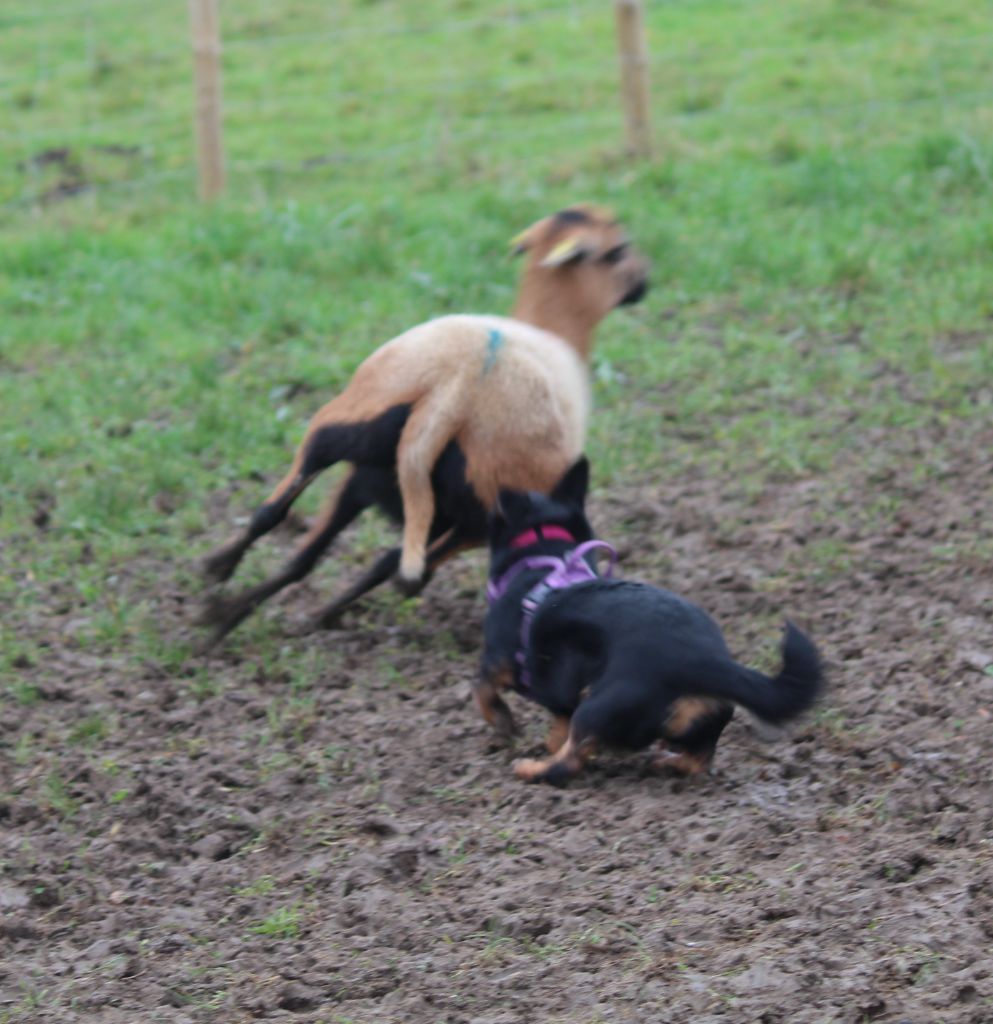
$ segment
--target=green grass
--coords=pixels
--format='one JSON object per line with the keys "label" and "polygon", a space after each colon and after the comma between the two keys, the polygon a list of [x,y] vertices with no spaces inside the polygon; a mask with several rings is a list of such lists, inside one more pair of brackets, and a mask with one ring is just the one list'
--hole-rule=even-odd
{"label": "green grass", "polygon": [[295,938],[299,933],[299,908],[295,906],[279,907],[271,914],[250,928],[250,934],[265,936],[270,938],[283,939]]}
{"label": "green grass", "polygon": [[61,817],[70,818],[75,814],[78,808],[77,802],[70,795],[62,778],[56,774],[51,774],[45,779],[44,786],[45,803],[47,807]]}
{"label": "green grass", "polygon": [[[308,417],[373,347],[408,325],[449,310],[507,310],[516,269],[505,256],[507,239],[536,216],[579,198],[613,204],[655,263],[654,290],[645,306],[614,315],[603,327],[595,357],[597,411],[589,444],[598,483],[695,470],[737,474],[747,488],[766,479],[822,473],[871,428],[900,433],[928,420],[966,424],[990,415],[990,252],[993,245],[993,23],[986,7],[959,0],[806,0],[789,6],[764,0],[648,5],[657,156],[639,164],[623,157],[610,4],[450,2],[322,4],[252,0],[224,7],[229,197],[207,210],[192,199],[189,61],[185,8],[97,0],[57,17],[24,0],[9,0],[0,16],[0,486],[0,597],[18,623],[53,603],[80,616],[75,642],[178,667],[190,649],[158,631],[154,595],[169,562],[173,589],[192,590],[191,559],[207,545],[210,495],[223,491],[246,513],[283,469]],[[15,665],[26,639],[7,631],[4,662]],[[845,563],[845,552],[822,551],[826,573]],[[376,528],[359,534],[362,548],[379,545]]]}

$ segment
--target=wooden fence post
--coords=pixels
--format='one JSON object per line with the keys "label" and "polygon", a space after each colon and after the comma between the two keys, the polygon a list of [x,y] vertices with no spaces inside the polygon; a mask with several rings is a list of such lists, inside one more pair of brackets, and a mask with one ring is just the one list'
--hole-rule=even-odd
{"label": "wooden fence post", "polygon": [[214,200],[224,191],[225,175],[222,134],[220,55],[221,49],[218,10],[218,0],[189,0],[194,63],[195,113],[200,199],[206,201]]}
{"label": "wooden fence post", "polygon": [[651,149],[651,136],[649,118],[649,87],[647,49],[644,26],[644,12],[642,0],[615,0],[615,7],[625,124],[626,145],[629,153],[635,156],[648,157]]}

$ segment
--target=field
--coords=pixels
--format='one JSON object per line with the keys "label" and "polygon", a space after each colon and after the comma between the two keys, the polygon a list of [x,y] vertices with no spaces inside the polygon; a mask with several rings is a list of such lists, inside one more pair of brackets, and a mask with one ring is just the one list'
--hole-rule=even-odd
{"label": "field", "polygon": [[[989,760],[993,686],[993,52],[989,11],[963,0],[727,0],[649,5],[656,153],[643,163],[623,155],[610,5],[458,2],[241,2],[224,11],[229,196],[209,209],[193,199],[186,8],[99,0],[55,10],[7,0],[0,24],[0,1021],[509,1024],[659,1021],[668,1024],[984,1024],[993,1018],[993,795]],[[375,346],[408,325],[449,310],[505,312],[517,273],[506,241],[534,218],[578,199],[612,205],[655,265],[647,303],[612,314],[593,356],[593,525],[620,548],[622,573],[672,586],[712,611],[741,660],[772,670],[783,617],[796,618],[822,645],[831,681],[821,708],[774,739],[738,716],[704,779],[655,777],[638,757],[605,755],[564,792],[520,785],[469,700],[480,644],[485,556],[464,556],[411,601],[384,587],[331,632],[309,632],[307,616],[393,538],[374,518],[356,525],[312,576],[256,615],[210,656],[198,655],[199,559],[228,535],[282,474],[309,416]],[[286,555],[327,484],[300,501],[300,516],[254,551],[238,578],[256,581]],[[517,704],[528,729],[517,753],[539,750],[544,716]]]}

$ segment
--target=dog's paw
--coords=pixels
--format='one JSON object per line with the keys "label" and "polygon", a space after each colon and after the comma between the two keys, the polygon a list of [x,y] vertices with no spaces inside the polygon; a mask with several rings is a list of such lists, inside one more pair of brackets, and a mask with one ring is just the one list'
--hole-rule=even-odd
{"label": "dog's paw", "polygon": [[550,785],[556,788],[564,788],[575,775],[575,770],[565,762],[553,760],[547,761],[532,759],[518,759],[513,764],[513,771],[518,778],[529,783],[542,783]]}
{"label": "dog's paw", "polygon": [[547,763],[541,760],[522,758],[514,761],[512,766],[514,774],[520,779],[527,782],[537,782],[542,781],[547,770]]}
{"label": "dog's paw", "polygon": [[656,772],[681,776],[687,776],[704,773],[708,770],[710,762],[706,757],[680,752],[663,750],[655,753],[650,762],[650,769]]}

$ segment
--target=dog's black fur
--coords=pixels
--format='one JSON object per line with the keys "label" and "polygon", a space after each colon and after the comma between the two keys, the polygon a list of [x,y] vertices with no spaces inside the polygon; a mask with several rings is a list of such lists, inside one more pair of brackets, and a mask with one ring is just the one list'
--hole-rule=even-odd
{"label": "dog's black fur", "polygon": [[[515,762],[515,771],[521,778],[561,785],[581,769],[585,756],[599,745],[639,750],[660,739],[670,747],[654,763],[686,773],[707,770],[721,733],[738,703],[769,723],[784,723],[811,707],[822,689],[823,675],[819,655],[812,641],[792,623],[786,623],[782,670],[773,678],[734,662],[717,624],[699,607],[668,591],[647,584],[602,578],[549,593],[535,611],[526,658],[531,688],[524,692],[515,659],[520,642],[523,598],[548,572],[542,568],[523,571],[491,607],[485,621],[485,651],[476,697],[485,718],[506,737],[514,732],[513,718],[499,691],[514,687],[552,711],[557,720],[549,741],[551,758]],[[566,528],[579,544],[593,536],[584,512],[589,466],[583,458],[573,466],[550,496],[503,491],[491,524],[491,578],[497,579],[519,560],[538,554],[563,555],[576,545],[564,540],[541,539],[527,548],[511,549],[510,540],[531,528],[552,523]]]}

